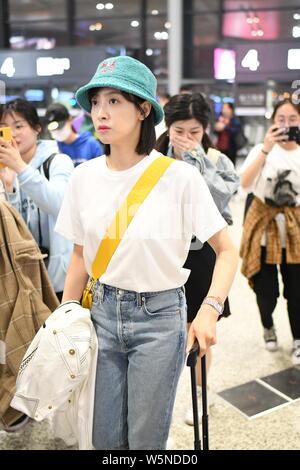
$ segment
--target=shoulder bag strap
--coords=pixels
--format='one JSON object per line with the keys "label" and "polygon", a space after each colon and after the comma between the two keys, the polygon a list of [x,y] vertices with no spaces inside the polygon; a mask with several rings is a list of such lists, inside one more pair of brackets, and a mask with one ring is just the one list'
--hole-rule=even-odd
{"label": "shoulder bag strap", "polygon": [[[42,166],[43,168],[44,175],[48,181],[49,179],[49,177],[50,165],[52,161],[57,154],[58,153],[52,153],[43,163],[43,164],[38,167],[39,172]],[[38,225],[39,239],[39,243],[38,243],[40,247],[43,246],[43,242],[42,235],[40,219],[40,212],[39,208],[37,208],[38,212]]]}

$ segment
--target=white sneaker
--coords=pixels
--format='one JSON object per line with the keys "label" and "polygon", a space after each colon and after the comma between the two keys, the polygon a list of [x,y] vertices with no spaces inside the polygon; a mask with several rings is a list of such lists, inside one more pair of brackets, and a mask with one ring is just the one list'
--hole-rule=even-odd
{"label": "white sneaker", "polygon": [[[193,426],[194,425],[193,414],[193,410],[192,403],[189,408],[186,411],[184,420],[186,424]],[[200,422],[202,415],[202,387],[198,385],[197,386],[198,407],[198,416]],[[214,406],[215,402],[214,398],[214,394],[210,391],[208,389],[207,394],[208,409],[207,411],[209,414],[209,409]]]}
{"label": "white sneaker", "polygon": [[266,328],[264,328],[264,333],[263,335],[265,343],[266,349],[272,352],[277,351],[278,349],[278,345],[276,333],[274,327],[272,327],[268,329]]}
{"label": "white sneaker", "polygon": [[300,365],[300,340],[298,339],[293,341],[292,359],[293,364],[296,365]]}

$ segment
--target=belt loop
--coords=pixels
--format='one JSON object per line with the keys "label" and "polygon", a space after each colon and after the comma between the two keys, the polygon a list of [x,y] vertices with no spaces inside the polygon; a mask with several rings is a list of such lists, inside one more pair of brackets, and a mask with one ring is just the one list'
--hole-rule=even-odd
{"label": "belt loop", "polygon": [[103,302],[104,296],[104,284],[100,283],[100,281],[98,281],[99,283],[99,293],[100,301]]}
{"label": "belt loop", "polygon": [[142,306],[141,295],[140,293],[136,293],[137,301],[137,307],[141,307]]}

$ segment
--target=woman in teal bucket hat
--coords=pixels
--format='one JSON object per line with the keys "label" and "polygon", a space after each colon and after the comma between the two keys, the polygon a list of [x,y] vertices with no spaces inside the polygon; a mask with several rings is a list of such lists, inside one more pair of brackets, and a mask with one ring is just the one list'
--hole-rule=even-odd
{"label": "woman in teal bucket hat", "polygon": [[[184,363],[186,351],[190,350],[196,337],[200,343],[202,355],[216,340],[216,321],[233,280],[238,258],[237,251],[227,233],[225,221],[218,211],[200,173],[190,165],[163,156],[154,150],[155,140],[154,126],[162,120],[164,112],[156,100],[156,79],[150,70],[142,63],[130,57],[121,56],[107,59],[100,63],[92,80],[77,91],[76,98],[84,110],[91,113],[93,123],[105,150],[105,155],[82,164],[75,169],[56,226],[56,230],[74,243],[74,249],[65,284],[63,301],[80,301],[89,276],[94,278],[91,315],[98,337],[99,349],[95,392],[93,444],[96,449],[165,449],[170,426],[177,385]],[[192,324],[186,342],[186,305],[183,287],[190,273],[183,267],[193,234],[203,242],[208,241],[216,252],[216,263],[212,283],[198,314]]]}

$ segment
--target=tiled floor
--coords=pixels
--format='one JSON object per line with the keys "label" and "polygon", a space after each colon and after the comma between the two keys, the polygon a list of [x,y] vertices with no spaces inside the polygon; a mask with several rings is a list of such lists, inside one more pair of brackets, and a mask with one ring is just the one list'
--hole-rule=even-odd
{"label": "tiled floor", "polygon": [[[218,325],[218,343],[213,348],[213,362],[209,378],[209,385],[213,391],[217,392],[278,371],[291,367],[290,353],[292,345],[292,341],[284,298],[279,300],[274,316],[280,347],[279,351],[272,353],[265,350],[262,338],[262,331],[254,295],[244,278],[238,272],[230,296],[232,315],[227,319],[220,321]],[[300,449],[300,400],[292,404],[266,415],[250,421],[217,395],[215,406],[211,408],[209,420],[210,449]],[[171,432],[171,436],[176,449],[193,449],[193,428],[184,424],[183,420],[187,399],[190,395],[189,371],[185,370],[179,387]],[[232,208],[234,216],[234,224],[230,229],[232,236],[238,244],[240,239],[243,208],[243,201],[238,195],[232,203]]]}
{"label": "tiled floor", "polygon": [[[218,323],[218,343],[213,349],[213,363],[209,377],[209,383],[212,390],[216,392],[286,369],[291,366],[290,355],[292,341],[284,299],[279,300],[274,316],[280,345],[280,350],[272,354],[264,349],[261,327],[254,296],[243,277],[238,273],[230,296],[232,316]],[[250,421],[217,395],[216,402],[210,413],[209,426],[210,449],[300,449],[300,401]],[[61,440],[54,439],[45,423],[30,423],[24,430],[13,434],[8,434],[0,430],[0,449],[61,449],[65,447]],[[173,449],[193,449],[193,428],[184,424],[184,414],[190,395],[189,372],[186,367],[183,373],[178,391],[170,437],[173,442]],[[240,240],[243,201],[237,196],[232,204],[235,224],[230,230],[236,242]]]}

